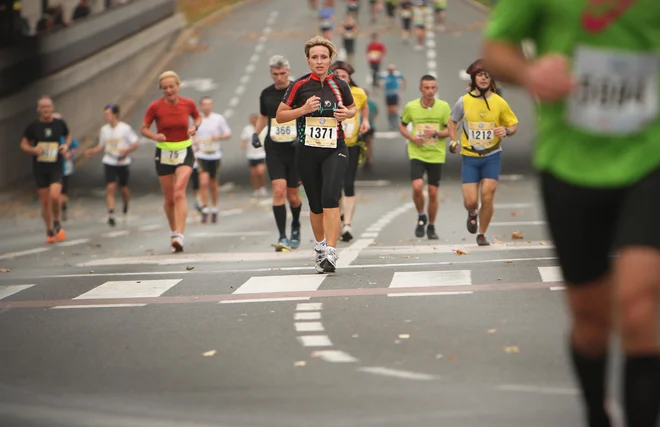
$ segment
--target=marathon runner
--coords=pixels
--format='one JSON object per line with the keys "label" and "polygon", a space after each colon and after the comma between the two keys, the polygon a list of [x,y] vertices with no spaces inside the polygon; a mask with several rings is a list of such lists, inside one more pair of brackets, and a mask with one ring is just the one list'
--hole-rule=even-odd
{"label": "marathon runner", "polygon": [[[468,212],[467,229],[472,234],[479,232],[476,239],[479,246],[486,246],[490,244],[485,234],[494,212],[494,199],[501,171],[501,140],[516,133],[518,120],[506,101],[495,93],[496,85],[490,75],[483,67],[482,61],[478,60],[469,66],[471,81],[468,93],[458,99],[454,107],[449,125],[449,132],[451,140],[450,151],[455,153],[461,145],[462,165],[462,189],[464,205]],[[479,197],[481,193],[481,208],[479,208]]]}
{"label": "marathon runner", "polygon": [[276,118],[279,123],[286,123],[295,119],[297,124],[298,146],[297,166],[302,180],[311,210],[310,219],[316,242],[315,246],[316,258],[315,268],[318,273],[335,272],[337,259],[336,246],[340,231],[340,221],[339,200],[348,162],[348,150],[346,146],[342,122],[356,115],[355,103],[348,84],[328,70],[336,53],[336,48],[330,41],[317,35],[306,43],[304,50],[311,73],[303,76],[290,86],[278,109]]}
{"label": "marathon runner", "polygon": [[367,90],[365,90],[365,95],[366,93],[368,99],[367,103],[369,110],[369,119],[370,129],[366,133],[362,135],[366,146],[366,152],[365,161],[363,165],[363,169],[367,172],[372,171],[373,145],[373,140],[375,132],[375,128],[376,118],[378,114],[378,109],[377,105],[369,94]]}
{"label": "marathon runner", "polygon": [[321,34],[328,39],[332,39],[332,31],[334,27],[335,11],[331,1],[325,0],[322,8],[318,10],[319,27]]}
{"label": "marathon runner", "polygon": [[251,114],[249,118],[249,123],[243,129],[241,133],[241,148],[246,151],[246,155],[250,172],[250,176],[253,189],[253,197],[267,197],[268,193],[265,187],[265,160],[266,154],[263,146],[256,148],[252,146],[252,136],[255,132],[255,127],[259,118],[259,114]]}
{"label": "marathon runner", "polygon": [[351,13],[346,15],[339,28],[339,32],[342,37],[343,43],[344,48],[346,52],[346,58],[349,63],[353,62],[355,58],[355,46],[356,40],[358,36],[359,30],[359,25]]}
{"label": "marathon runner", "polygon": [[[179,96],[179,92],[181,81],[178,75],[172,71],[166,71],[159,76],[159,86],[164,96],[150,104],[146,112],[141,128],[142,135],[156,142],[155,162],[156,170],[164,196],[164,209],[171,231],[171,248],[173,252],[182,252],[184,247],[184,232],[187,215],[186,189],[192,170],[192,165],[195,160],[190,137],[194,136],[201,123],[202,118],[193,100]],[[157,128],[157,133],[151,132],[150,127],[155,120]],[[194,121],[193,126],[189,125],[190,116]]]}
{"label": "marathon runner", "polygon": [[388,120],[390,127],[390,131],[395,131],[398,129],[399,107],[399,103],[400,99],[399,95],[401,90],[405,90],[406,82],[402,73],[397,70],[395,64],[389,64],[386,71],[379,73],[378,78],[378,86],[385,88],[385,101],[388,113]]}
{"label": "marathon runner", "polygon": [[[400,133],[408,140],[408,155],[410,160],[413,195],[413,200],[418,212],[418,218],[415,233],[416,237],[421,238],[426,233],[429,239],[435,240],[439,238],[434,225],[438,209],[438,189],[441,178],[442,166],[446,158],[446,149],[444,140],[449,134],[447,127],[450,117],[451,109],[448,103],[435,97],[437,90],[437,83],[436,78],[430,75],[424,75],[420,80],[420,87],[421,97],[407,103],[403,111],[399,128]],[[425,213],[425,198],[423,193],[425,172],[428,180],[428,217]],[[412,124],[412,133],[407,130],[408,124]]]}
{"label": "marathon runner", "polygon": [[[199,167],[199,192],[202,211],[202,223],[207,223],[210,214],[212,223],[217,223],[219,209],[218,205],[219,191],[218,173],[220,168],[222,155],[221,146],[221,141],[231,139],[231,130],[224,116],[213,111],[213,100],[206,95],[199,100],[199,109],[202,114],[202,121],[194,137],[195,156]],[[209,209],[209,192],[211,197],[212,207]]]}
{"label": "marathon runner", "polygon": [[128,186],[129,176],[129,168],[131,161],[129,154],[139,148],[139,138],[130,125],[120,120],[120,110],[118,105],[109,104],[104,110],[104,116],[106,123],[100,130],[98,146],[86,150],[85,154],[88,158],[101,151],[105,152],[102,162],[104,166],[104,170],[106,186],[106,203],[108,211],[108,225],[114,227],[116,223],[114,212],[115,204],[115,189],[118,181],[123,201],[123,215],[127,216],[130,198],[130,191]]}
{"label": "marathon runner", "polygon": [[378,83],[378,75],[380,71],[380,67],[383,59],[387,51],[384,44],[380,42],[378,33],[371,33],[371,41],[367,48],[367,57],[372,73],[372,88],[376,90]]}
{"label": "marathon runner", "polygon": [[[43,96],[37,102],[39,118],[27,126],[23,134],[20,146],[23,151],[33,156],[33,171],[41,206],[41,210],[47,233],[46,243],[66,240],[66,232],[61,228],[60,217],[60,198],[62,182],[63,161],[63,154],[69,150],[72,142],[72,138],[65,120],[53,118],[54,106],[51,97]],[[61,137],[65,137],[65,143],[61,144]]]}
{"label": "marathon runner", "polygon": [[444,32],[446,28],[445,26],[446,18],[447,0],[434,0],[435,20],[439,30]]}
{"label": "marathon runner", "polygon": [[364,134],[370,129],[369,120],[369,111],[366,92],[352,80],[353,68],[350,64],[343,61],[337,61],[330,67],[330,71],[334,72],[338,78],[347,82],[356,105],[356,115],[342,122],[346,145],[348,149],[348,165],[343,186],[344,197],[339,201],[343,209],[341,236],[342,241],[348,242],[353,239],[351,223],[356,208],[355,183],[361,151],[365,151],[366,147],[363,141],[358,141],[360,135]]}
{"label": "marathon runner", "polygon": [[[288,60],[280,55],[275,55],[269,59],[270,74],[274,83],[263,90],[260,96],[260,115],[256,125],[252,140],[253,147],[258,148],[262,146],[259,135],[263,130],[267,129],[264,144],[266,155],[266,163],[272,186],[273,200],[273,212],[279,235],[276,252],[299,247],[301,238],[299,221],[302,204],[299,194],[300,180],[296,165],[297,126],[294,119],[279,124],[275,119],[278,108],[287,90],[292,83],[290,79],[290,68]],[[292,216],[290,241],[286,235],[287,212],[285,203],[288,200]]]}
{"label": "marathon runner", "polygon": [[388,17],[390,22],[388,23],[393,24],[394,24],[396,16],[396,12],[398,0],[385,0],[385,3],[386,13]]}
{"label": "marathon runner", "polygon": [[414,24],[416,31],[417,39],[417,43],[414,48],[415,50],[420,51],[424,49],[424,45],[426,34],[427,19],[429,15],[429,10],[427,2],[429,0],[414,0],[413,5],[413,16]]}
{"label": "marathon runner", "polygon": [[[605,409],[610,340],[615,331],[620,332],[624,360],[622,388],[627,427],[658,427],[660,411],[660,251],[660,202],[659,97],[660,3],[655,0],[581,1],[570,0],[540,1],[499,0],[486,32],[485,66],[496,78],[522,86],[540,103],[538,110],[539,129],[534,154],[534,163],[540,175],[546,217],[567,288],[567,304],[571,313],[570,352],[576,376],[582,389],[588,427],[608,427],[615,424]],[[519,46],[527,37],[536,43],[539,58],[526,60]]]}
{"label": "marathon runner", "polygon": [[[60,202],[61,222],[67,222],[67,217],[69,198],[68,194],[69,192],[69,181],[75,170],[74,160],[79,144],[76,138],[72,138],[69,150],[63,154],[62,189],[61,187]],[[53,112],[52,117],[58,119],[62,119],[61,114]],[[62,136],[60,140],[60,144],[66,144],[66,137]]]}
{"label": "marathon runner", "polygon": [[409,43],[410,31],[412,25],[413,9],[413,0],[402,0],[399,6],[400,10],[399,14],[401,18],[402,28],[402,41],[405,43]]}

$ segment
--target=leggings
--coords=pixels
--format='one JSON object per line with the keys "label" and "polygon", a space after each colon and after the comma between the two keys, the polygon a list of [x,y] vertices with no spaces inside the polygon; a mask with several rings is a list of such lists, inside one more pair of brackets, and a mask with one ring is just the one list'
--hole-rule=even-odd
{"label": "leggings", "polygon": [[297,167],[309,204],[311,212],[315,214],[323,214],[323,209],[338,208],[342,185],[345,177],[348,163],[348,149],[344,146],[334,149],[311,147],[300,144],[297,154]]}
{"label": "leggings", "polygon": [[359,160],[360,150],[360,146],[357,145],[348,147],[348,163],[345,176],[344,185],[344,195],[347,197],[351,197],[355,196],[355,184]]}

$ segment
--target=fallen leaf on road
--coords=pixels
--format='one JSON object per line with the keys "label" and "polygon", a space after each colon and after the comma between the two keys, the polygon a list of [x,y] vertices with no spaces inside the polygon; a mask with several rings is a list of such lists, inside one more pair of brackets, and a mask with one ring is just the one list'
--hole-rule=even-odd
{"label": "fallen leaf on road", "polygon": [[294,363],[294,367],[302,367],[306,366],[306,361],[298,361]]}
{"label": "fallen leaf on road", "polygon": [[468,252],[461,249],[457,249],[456,251],[455,249],[455,253],[458,255],[465,255],[469,254]]}
{"label": "fallen leaf on road", "polygon": [[512,211],[511,214],[511,216],[515,217],[519,215],[520,214],[516,211]]}
{"label": "fallen leaf on road", "polygon": [[89,274],[90,272],[90,274],[94,274],[94,270],[90,270]]}
{"label": "fallen leaf on road", "polygon": [[491,334],[496,332],[498,330],[496,329],[488,329],[487,332]]}
{"label": "fallen leaf on road", "polygon": [[375,285],[378,283],[376,282],[368,282],[369,285]]}
{"label": "fallen leaf on road", "polygon": [[360,336],[358,334],[354,334],[353,333],[352,338],[357,338]]}
{"label": "fallen leaf on road", "polygon": [[215,350],[212,350],[202,353],[203,356],[208,357],[213,356],[218,352]]}
{"label": "fallen leaf on road", "polygon": [[544,246],[547,244],[544,242],[539,242],[541,246],[542,245]]}
{"label": "fallen leaf on road", "polygon": [[512,239],[516,240],[519,239],[523,239],[524,237],[522,233],[523,232],[518,231],[514,231],[512,234]]}
{"label": "fallen leaf on road", "polygon": [[497,278],[498,281],[501,281],[503,279],[501,278]]}
{"label": "fallen leaf on road", "polygon": [[11,272],[11,269],[7,268],[0,268],[0,273],[6,273]]}
{"label": "fallen leaf on road", "polygon": [[445,357],[441,354],[437,354],[436,357],[437,360],[444,358]]}
{"label": "fallen leaf on road", "polygon": [[456,357],[454,356],[450,356],[449,355],[448,360],[453,361],[457,360],[456,359]]}
{"label": "fallen leaf on road", "polygon": [[186,266],[186,270],[187,270],[189,271],[194,269],[196,267],[192,266]]}
{"label": "fallen leaf on road", "polygon": [[505,351],[508,355],[509,354],[519,353],[519,348],[516,346],[509,346],[505,347]]}
{"label": "fallen leaf on road", "polygon": [[506,260],[506,263],[511,263],[514,261],[510,260]]}
{"label": "fallen leaf on road", "polygon": [[410,335],[408,334],[400,334],[399,333],[398,338],[402,339],[406,339],[410,338]]}

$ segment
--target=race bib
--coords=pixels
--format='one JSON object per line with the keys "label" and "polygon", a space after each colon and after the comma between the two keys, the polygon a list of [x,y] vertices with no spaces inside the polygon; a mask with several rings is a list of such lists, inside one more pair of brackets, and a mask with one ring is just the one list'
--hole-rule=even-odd
{"label": "race bib", "polygon": [[380,59],[382,55],[382,52],[377,50],[373,50],[368,52],[368,59],[374,61],[376,61]]}
{"label": "race bib", "polygon": [[38,142],[37,147],[43,150],[41,155],[37,156],[37,161],[43,163],[55,163],[58,158],[58,152],[59,144],[55,142]]}
{"label": "race bib", "polygon": [[329,19],[322,19],[321,22],[321,27],[324,28],[331,28],[332,26],[332,21]]}
{"label": "race bib", "polygon": [[577,92],[567,101],[567,121],[575,127],[592,133],[604,135],[630,135],[641,131],[650,123],[658,119],[658,75],[660,70],[658,54],[629,52],[580,46],[575,51],[573,69],[579,83]]}
{"label": "race bib", "polygon": [[305,125],[305,145],[314,147],[329,148],[337,148],[337,119],[330,117],[307,117]]}
{"label": "race bib", "polygon": [[494,131],[496,124],[492,122],[468,122],[468,140],[470,145],[476,149],[486,149],[493,145],[496,137]]}
{"label": "race bib", "polygon": [[418,137],[424,138],[424,145],[436,145],[438,142],[438,138],[428,138],[424,136],[424,132],[428,129],[439,132],[440,128],[439,129],[439,124],[417,124],[415,127],[415,135]]}
{"label": "race bib", "polygon": [[412,14],[412,11],[408,9],[402,9],[400,12],[400,16],[403,18],[411,18]]}
{"label": "race bib", "polygon": [[198,139],[198,143],[200,150],[204,153],[215,153],[218,149],[218,143],[209,138]]}
{"label": "race bib", "polygon": [[116,138],[110,138],[105,141],[105,152],[110,155],[114,156],[118,156],[120,152],[120,147],[119,149],[120,141],[120,140]]}
{"label": "race bib", "polygon": [[280,143],[288,143],[293,141],[297,139],[296,119],[282,124],[280,124],[272,117],[270,127],[270,137],[273,142]]}
{"label": "race bib", "polygon": [[357,120],[358,114],[349,119],[344,120],[342,123],[345,139],[352,139],[356,137],[358,129],[357,124]]}
{"label": "race bib", "polygon": [[186,158],[187,154],[187,148],[185,149],[172,151],[170,150],[161,149],[160,158],[160,163],[165,165],[176,166],[183,164]]}

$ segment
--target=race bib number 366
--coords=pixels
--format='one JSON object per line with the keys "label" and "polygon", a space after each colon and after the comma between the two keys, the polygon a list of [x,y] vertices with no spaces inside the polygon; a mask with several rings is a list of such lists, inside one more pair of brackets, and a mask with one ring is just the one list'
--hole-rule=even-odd
{"label": "race bib number 366", "polygon": [[270,125],[270,137],[273,142],[280,143],[287,143],[296,140],[297,136],[296,123],[296,119],[282,124],[280,124],[273,118]]}
{"label": "race bib number 366", "polygon": [[58,158],[58,152],[59,144],[55,142],[39,142],[37,145],[38,148],[42,149],[42,154],[37,157],[37,161],[43,163],[55,163]]}
{"label": "race bib number 366", "polygon": [[186,158],[187,154],[187,149],[178,150],[172,151],[162,149],[160,155],[160,163],[166,165],[175,166],[183,164]]}
{"label": "race bib number 366", "polygon": [[658,74],[660,70],[658,54],[619,51],[582,46],[576,49],[574,60],[574,73],[578,80],[578,88],[575,94],[568,100],[566,121],[575,127],[595,134],[619,136],[641,132],[649,123],[658,119]]}
{"label": "race bib number 366", "polygon": [[337,148],[337,121],[335,118],[327,117],[307,117],[305,127],[305,145],[309,146],[325,148]]}

